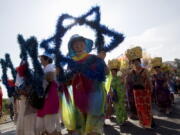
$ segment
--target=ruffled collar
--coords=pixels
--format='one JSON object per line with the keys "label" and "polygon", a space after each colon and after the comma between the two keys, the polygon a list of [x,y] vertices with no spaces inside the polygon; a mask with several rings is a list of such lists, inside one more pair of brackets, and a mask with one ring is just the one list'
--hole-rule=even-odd
{"label": "ruffled collar", "polygon": [[86,53],[84,53],[80,56],[76,56],[72,57],[73,60],[78,61],[82,60],[88,57],[90,54]]}

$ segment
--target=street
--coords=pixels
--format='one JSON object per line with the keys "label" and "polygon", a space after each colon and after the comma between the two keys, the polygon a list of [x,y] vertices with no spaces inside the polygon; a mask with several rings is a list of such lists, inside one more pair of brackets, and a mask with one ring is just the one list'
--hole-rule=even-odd
{"label": "street", "polygon": [[[129,119],[126,125],[122,126],[118,126],[112,119],[111,123],[109,120],[106,120],[106,126],[104,126],[104,135],[120,135],[118,134],[125,135],[180,135],[180,96],[176,96],[175,100],[175,104],[173,106],[173,112],[168,117],[162,114],[158,114],[160,113],[156,111],[158,109],[155,107],[153,107],[153,110],[155,122],[157,125],[157,129],[149,130],[145,130],[139,127],[138,122],[139,121],[134,121]],[[0,131],[2,135],[15,135],[15,126],[13,122],[6,122],[8,123],[1,124],[0,127]],[[66,135],[67,133],[66,129],[63,129],[62,131],[63,135]]]}

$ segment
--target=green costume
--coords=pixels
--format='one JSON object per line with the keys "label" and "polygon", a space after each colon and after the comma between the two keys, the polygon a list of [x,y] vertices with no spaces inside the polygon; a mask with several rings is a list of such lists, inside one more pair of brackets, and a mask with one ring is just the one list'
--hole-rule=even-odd
{"label": "green costume", "polygon": [[120,78],[121,77],[115,76],[113,76],[111,84],[111,88],[112,88],[114,95],[113,93],[113,97],[114,101],[113,102],[115,111],[116,119],[118,124],[121,124],[127,120],[127,114],[125,104],[125,88]]}

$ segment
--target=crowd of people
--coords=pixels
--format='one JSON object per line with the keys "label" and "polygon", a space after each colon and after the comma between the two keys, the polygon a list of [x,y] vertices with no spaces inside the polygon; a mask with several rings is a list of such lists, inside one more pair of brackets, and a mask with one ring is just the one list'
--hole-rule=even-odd
{"label": "crowd of people", "polygon": [[[172,111],[172,106],[174,102],[174,93],[178,90],[179,86],[176,82],[176,78],[172,71],[163,65],[162,58],[158,57],[152,59],[149,68],[144,67],[142,64],[142,51],[141,47],[136,47],[129,49],[125,52],[126,57],[128,60],[128,66],[122,70],[121,63],[118,59],[109,60],[107,64],[105,62],[106,52],[100,51],[95,55],[90,53],[92,49],[92,42],[88,42],[89,39],[78,35],[76,35],[71,37],[68,44],[68,55],[78,64],[77,69],[73,69],[73,67],[67,67],[66,70],[70,71],[74,74],[62,81],[58,81],[57,77],[62,75],[61,68],[57,67],[53,64],[54,55],[46,52],[39,56],[44,72],[44,76],[42,79],[44,92],[45,94],[42,101],[42,105],[39,109],[35,108],[30,101],[32,100],[32,96],[30,92],[31,88],[31,84],[27,84],[23,89],[18,89],[18,95],[20,96],[14,98],[13,106],[14,110],[14,120],[16,124],[16,135],[61,135],[62,125],[68,130],[69,135],[103,135],[103,128],[107,123],[104,121],[107,119],[111,120],[112,116],[116,118],[116,123],[121,126],[126,126],[127,118],[139,120],[139,123],[142,128],[147,129],[155,128],[156,126],[153,116],[152,109],[152,104],[157,105],[159,111],[167,115],[168,116]],[[16,68],[17,74],[14,84],[15,87],[19,88],[28,77],[26,73],[27,63],[22,60],[18,68]],[[39,99],[35,104],[41,104]],[[0,109],[3,107],[0,103]],[[105,73],[105,79],[103,76]]]}

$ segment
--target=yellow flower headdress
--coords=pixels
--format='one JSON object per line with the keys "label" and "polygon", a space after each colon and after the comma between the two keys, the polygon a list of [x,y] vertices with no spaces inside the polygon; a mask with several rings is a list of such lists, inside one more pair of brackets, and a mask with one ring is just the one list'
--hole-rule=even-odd
{"label": "yellow flower headdress", "polygon": [[152,59],[151,62],[151,66],[154,67],[160,66],[161,68],[162,64],[162,57],[156,57]]}
{"label": "yellow flower headdress", "polygon": [[162,71],[167,72],[173,71],[172,67],[168,64],[167,63],[163,63],[162,66]]}
{"label": "yellow flower headdress", "polygon": [[126,56],[130,62],[131,61],[139,58],[142,58],[142,48],[138,46],[131,49],[128,49],[126,52]]}
{"label": "yellow flower headdress", "polygon": [[120,61],[116,59],[112,59],[114,60],[109,60],[108,63],[108,67],[111,69],[120,69],[120,65],[121,65]]}

